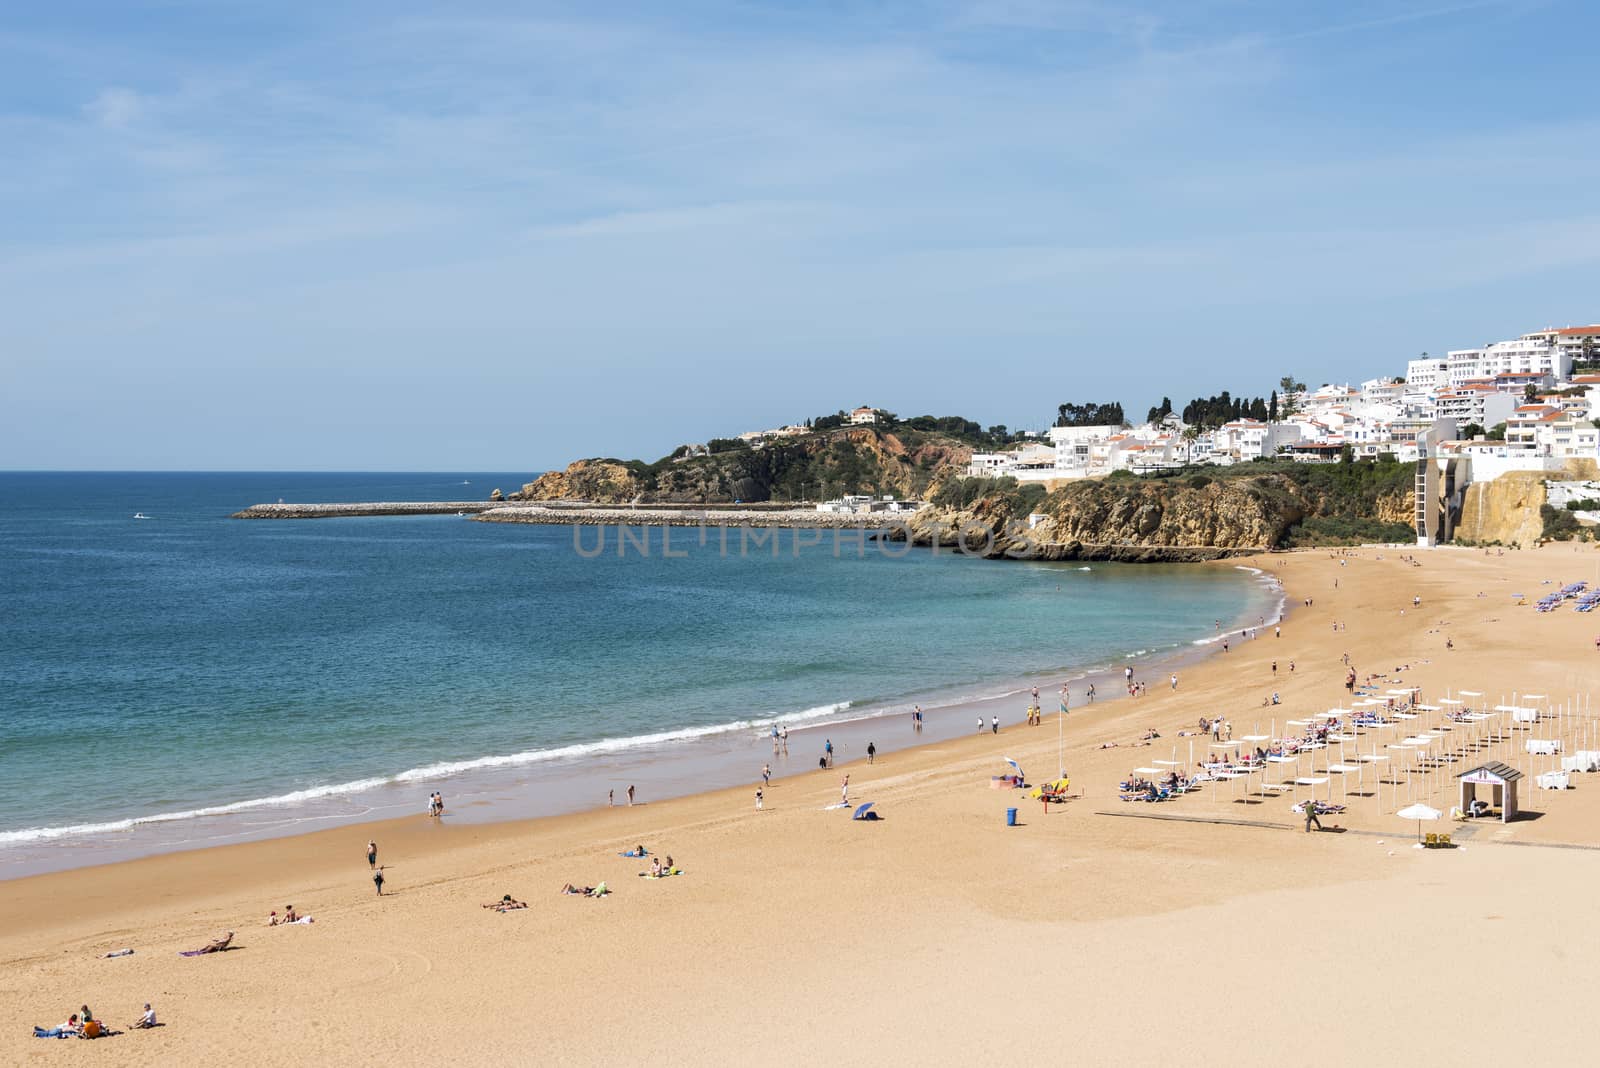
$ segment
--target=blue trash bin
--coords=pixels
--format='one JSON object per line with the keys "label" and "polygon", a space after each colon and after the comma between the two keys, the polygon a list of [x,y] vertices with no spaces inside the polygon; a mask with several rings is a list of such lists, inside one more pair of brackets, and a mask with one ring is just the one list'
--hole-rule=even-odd
{"label": "blue trash bin", "polygon": [[1017,825],[1017,820],[1018,808],[1011,807],[1006,809],[1006,825],[1013,827]]}

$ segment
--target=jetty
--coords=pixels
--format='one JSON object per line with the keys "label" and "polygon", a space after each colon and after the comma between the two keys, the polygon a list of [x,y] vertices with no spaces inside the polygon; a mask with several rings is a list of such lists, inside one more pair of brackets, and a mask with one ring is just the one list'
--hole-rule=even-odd
{"label": "jetty", "polygon": [[473,501],[443,502],[376,502],[256,504],[232,514],[231,519],[307,519],[376,516],[437,515],[475,515],[500,506],[497,502]]}

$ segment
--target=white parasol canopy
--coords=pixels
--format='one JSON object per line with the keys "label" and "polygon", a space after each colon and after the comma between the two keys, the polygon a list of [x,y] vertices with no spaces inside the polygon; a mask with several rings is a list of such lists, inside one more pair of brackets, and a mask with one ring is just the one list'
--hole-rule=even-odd
{"label": "white parasol canopy", "polygon": [[1395,815],[1399,818],[1418,821],[1418,841],[1422,840],[1421,822],[1425,820],[1432,821],[1440,820],[1441,815],[1440,811],[1422,803],[1416,803],[1398,811]]}

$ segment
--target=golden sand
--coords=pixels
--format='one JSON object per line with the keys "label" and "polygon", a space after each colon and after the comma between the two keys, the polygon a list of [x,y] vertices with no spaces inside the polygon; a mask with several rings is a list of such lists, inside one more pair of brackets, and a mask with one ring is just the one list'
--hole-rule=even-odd
{"label": "golden sand", "polygon": [[[1415,826],[1392,817],[1396,794],[1449,810],[1454,771],[1403,776],[1308,835],[1284,798],[1226,783],[1159,805],[1120,802],[1116,786],[1131,768],[1190,752],[1179,730],[1221,713],[1239,734],[1346,703],[1343,661],[1422,687],[1425,702],[1466,687],[1492,703],[1531,691],[1564,703],[1594,690],[1600,618],[1513,606],[1510,592],[1548,593],[1544,581],[1600,580],[1600,554],[1562,547],[1492,556],[1460,549],[1419,552],[1361,549],[1343,565],[1324,551],[1274,555],[1253,562],[1284,581],[1293,606],[1280,639],[1265,634],[1181,671],[1178,691],[1151,677],[1148,696],[1075,710],[1065,725],[1073,801],[1050,810],[989,786],[1002,754],[1018,758],[1036,780],[1055,770],[1058,724],[1022,727],[1023,704],[1002,731],[885,755],[874,764],[774,779],[759,813],[746,789],[523,823],[460,827],[419,817],[0,883],[0,1064],[899,1064],[1048,1063],[1429,1064],[1500,1057],[1583,1056],[1599,936],[1591,914],[1600,875],[1600,776],[1560,793],[1523,788],[1528,820],[1440,827],[1465,848],[1414,850]],[[84,1003],[122,1029],[149,1000],[165,1026],[89,1042],[32,1039]],[[638,841],[673,856],[686,874],[659,882],[635,877],[647,864],[616,855]],[[883,820],[866,824],[829,809],[847,769],[854,799],[875,801]],[[378,839],[389,892],[375,897],[363,853],[369,836]],[[236,950],[194,959],[177,955],[231,928]],[[559,895],[561,885],[606,881],[615,892],[601,901]],[[267,913],[291,902],[315,924],[266,928]],[[478,907],[508,892],[532,907],[501,915]],[[1526,733],[1583,735],[1584,723],[1572,716]],[[1125,748],[1150,726],[1163,736],[1149,747]],[[1532,775],[1550,760],[1506,757]],[[1363,736],[1361,750],[1393,740],[1392,732]],[[1021,808],[1021,827],[1003,825],[1007,806]]]}

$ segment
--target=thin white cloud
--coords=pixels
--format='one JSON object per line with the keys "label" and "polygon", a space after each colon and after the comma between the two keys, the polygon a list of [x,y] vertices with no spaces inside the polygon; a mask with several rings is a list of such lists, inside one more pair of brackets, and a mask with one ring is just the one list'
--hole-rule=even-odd
{"label": "thin white cloud", "polygon": [[803,210],[803,205],[793,203],[752,201],[710,204],[676,208],[615,212],[567,223],[533,227],[526,234],[535,241],[543,240],[600,237],[626,237],[749,225],[754,222],[792,216]]}
{"label": "thin white cloud", "polygon": [[114,129],[122,129],[134,123],[145,113],[145,102],[139,93],[123,87],[111,87],[103,90],[85,106],[85,113],[95,122],[102,126]]}

